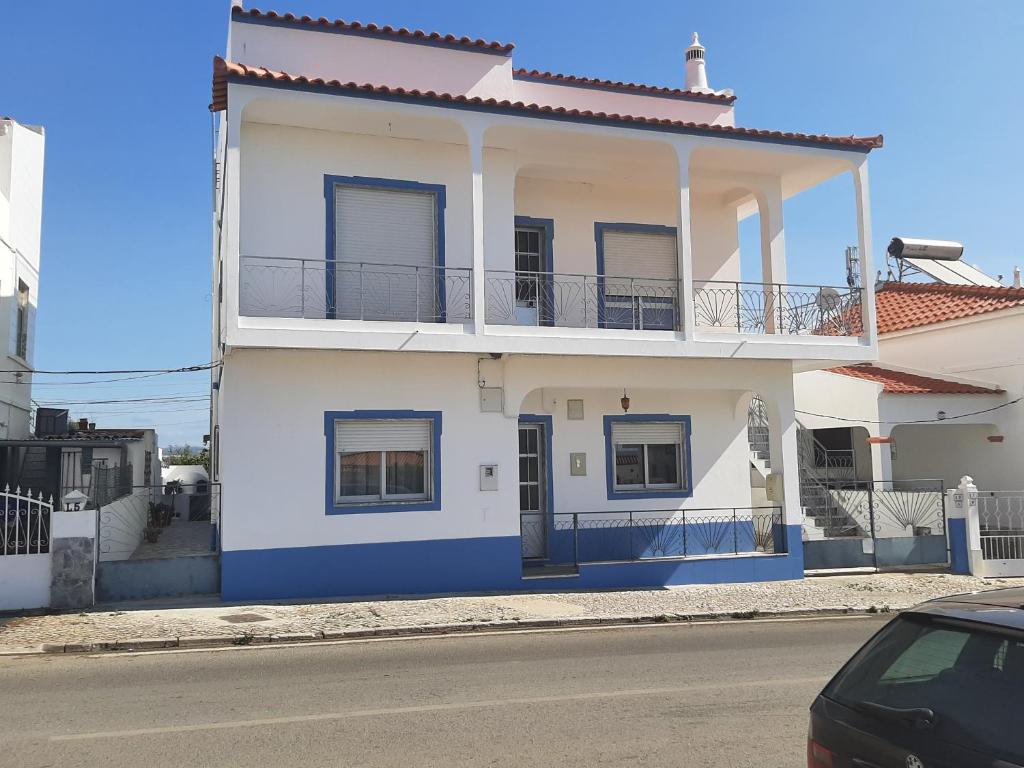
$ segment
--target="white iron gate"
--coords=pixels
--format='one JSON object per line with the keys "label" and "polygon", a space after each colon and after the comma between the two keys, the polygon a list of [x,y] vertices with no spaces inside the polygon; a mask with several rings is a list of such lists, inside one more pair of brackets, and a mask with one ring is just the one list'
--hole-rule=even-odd
{"label": "white iron gate", "polygon": [[1024,576],[1024,491],[994,491],[978,493],[978,508],[982,555],[985,562],[985,575],[992,577]]}

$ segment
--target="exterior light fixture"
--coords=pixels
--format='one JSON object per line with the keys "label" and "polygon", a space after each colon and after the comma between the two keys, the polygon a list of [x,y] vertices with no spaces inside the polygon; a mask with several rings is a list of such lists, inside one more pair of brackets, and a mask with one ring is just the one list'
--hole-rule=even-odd
{"label": "exterior light fixture", "polygon": [[947,416],[946,412],[941,410],[936,413],[938,420],[945,420]]}
{"label": "exterior light fixture", "polygon": [[623,396],[620,401],[621,406],[624,412],[628,412],[630,405],[630,400],[624,388]]}

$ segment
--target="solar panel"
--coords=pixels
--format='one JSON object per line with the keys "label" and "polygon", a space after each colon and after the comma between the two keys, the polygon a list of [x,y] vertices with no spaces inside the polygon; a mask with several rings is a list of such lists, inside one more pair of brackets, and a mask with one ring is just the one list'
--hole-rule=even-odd
{"label": "solar panel", "polygon": [[907,258],[904,261],[923,273],[942,283],[960,285],[973,285],[995,287],[999,287],[1001,283],[975,267],[960,261],[937,261],[929,259]]}

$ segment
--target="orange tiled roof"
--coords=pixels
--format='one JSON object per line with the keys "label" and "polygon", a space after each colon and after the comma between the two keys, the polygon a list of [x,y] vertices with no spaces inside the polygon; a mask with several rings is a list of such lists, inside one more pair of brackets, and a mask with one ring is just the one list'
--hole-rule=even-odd
{"label": "orange tiled roof", "polygon": [[1002,394],[1004,390],[983,387],[886,369],[870,364],[863,364],[829,369],[830,372],[883,384],[883,392],[895,394]]}
{"label": "orange tiled roof", "polygon": [[1024,288],[1018,288],[917,283],[893,283],[884,283],[876,292],[876,312],[878,332],[882,334],[963,318],[1024,305]]}
{"label": "orange tiled roof", "polygon": [[555,107],[489,98],[472,97],[397,87],[312,78],[226,61],[220,57],[215,57],[211,111],[221,111],[227,107],[227,79],[242,82],[264,82],[329,90],[353,95],[368,94],[428,102],[440,102],[522,113],[528,116],[541,115],[627,125],[640,124],[710,134],[726,135],[792,142],[829,145],[866,151],[883,146],[883,137],[842,137],[744,128],[639,116]]}
{"label": "orange tiled roof", "polygon": [[736,95],[711,93],[625,82],[605,80],[519,68],[513,71],[515,76],[536,80],[544,80],[562,84],[592,86],[656,96],[683,97],[691,99],[732,104],[736,99]]}
{"label": "orange tiled roof", "polygon": [[513,49],[515,44],[464,37],[447,34],[372,24],[364,24],[357,21],[331,20],[323,17],[315,18],[288,13],[280,14],[272,10],[262,11],[256,8],[246,9],[237,4],[232,6],[232,18],[243,21],[248,20],[262,22],[292,24],[325,31],[337,31],[386,37],[405,42],[426,43],[473,48],[492,53],[509,54]]}

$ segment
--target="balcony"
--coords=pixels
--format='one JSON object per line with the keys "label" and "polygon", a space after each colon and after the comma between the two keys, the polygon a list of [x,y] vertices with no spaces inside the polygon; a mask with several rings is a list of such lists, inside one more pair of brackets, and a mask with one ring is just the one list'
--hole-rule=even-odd
{"label": "balcony", "polygon": [[700,330],[750,334],[839,336],[860,336],[862,288],[704,280],[694,282],[694,309],[695,327]]}
{"label": "balcony", "polygon": [[[431,267],[376,263],[354,263],[320,259],[243,256],[240,264],[240,315],[247,317],[465,324],[473,320],[473,270],[461,267]],[[682,331],[682,306],[679,281],[653,278],[504,270],[487,270],[485,280],[485,323],[494,326],[525,326],[626,331]],[[692,299],[695,331],[723,334],[850,337],[860,336],[862,288],[705,280],[695,281]]]}
{"label": "balcony", "polygon": [[544,326],[575,328],[602,328],[626,330],[680,330],[679,294],[677,281],[595,275],[499,270],[489,270],[486,275],[486,323],[495,325]]}
{"label": "balcony", "polygon": [[465,323],[472,318],[472,269],[438,266],[425,267],[378,263],[355,263],[318,259],[242,256],[240,267],[239,314],[250,317],[294,318],[435,323]]}

